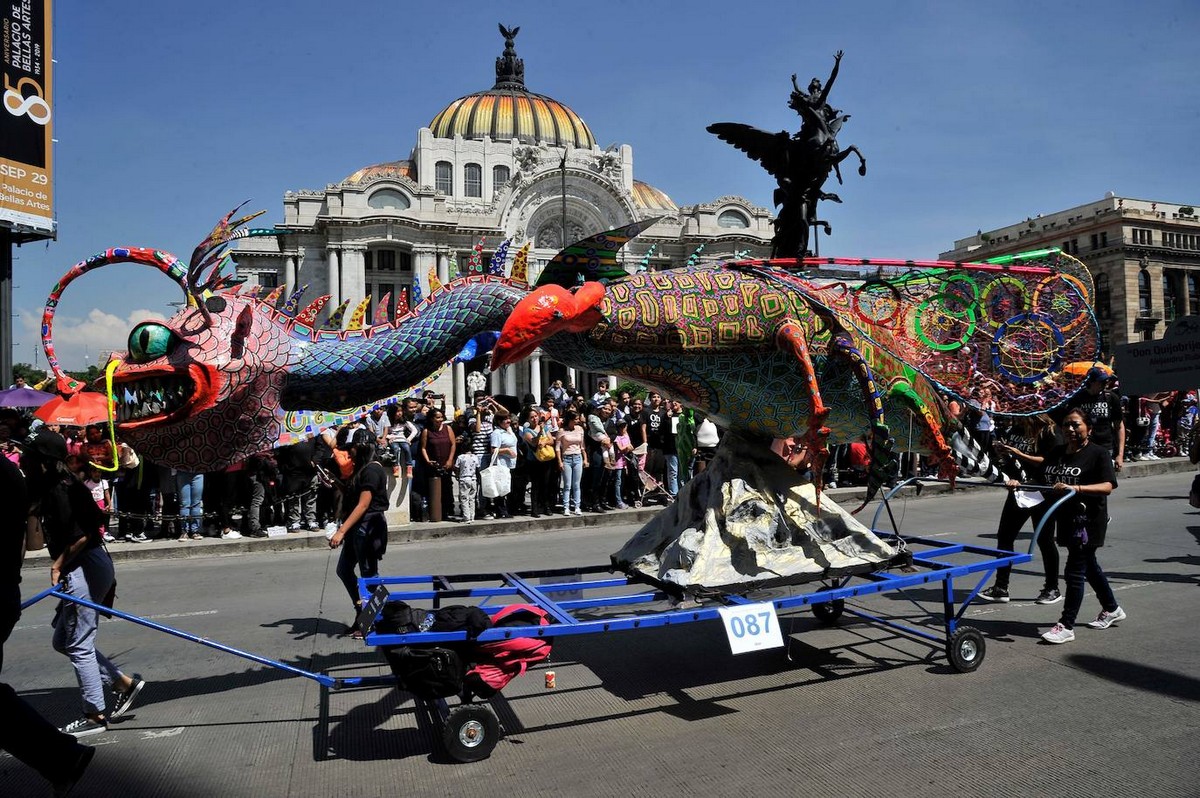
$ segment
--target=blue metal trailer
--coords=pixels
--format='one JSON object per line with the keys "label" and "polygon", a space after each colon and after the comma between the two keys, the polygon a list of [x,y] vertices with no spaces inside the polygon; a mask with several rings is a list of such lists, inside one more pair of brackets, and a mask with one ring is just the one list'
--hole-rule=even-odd
{"label": "blue metal trailer", "polygon": [[[961,622],[966,609],[999,568],[1030,562],[1040,524],[1026,554],[926,537],[908,537],[876,532],[887,542],[911,553],[911,566],[839,576],[785,589],[766,589],[747,594],[719,593],[700,601],[681,601],[661,587],[613,573],[611,564],[530,571],[441,575],[387,576],[359,579],[364,612],[360,619],[367,646],[430,646],[467,642],[467,633],[422,631],[403,634],[383,633],[374,629],[385,601],[402,601],[414,607],[436,609],[447,603],[476,605],[491,614],[512,603],[534,604],[554,619],[550,626],[492,627],[473,639],[478,643],[522,637],[552,638],[672,626],[719,619],[728,608],[771,605],[772,614],[796,613],[808,607],[820,621],[833,625],[845,614],[942,647],[953,669],[968,673],[982,665],[986,649],[985,637],[976,629]],[[467,699],[451,709],[444,699],[424,703],[431,716],[440,721],[442,741],[450,757],[463,762],[487,758],[501,737],[500,723],[488,704]],[[311,672],[50,589],[23,603],[23,608],[48,597],[71,601],[190,641],[313,680],[329,690],[396,685],[393,676],[336,676]],[[940,618],[941,629],[921,628],[846,605],[848,600],[940,583],[943,606],[930,617]],[[872,527],[894,493],[916,479],[903,482],[884,497]],[[1055,503],[1046,517],[1071,496],[1070,492]]]}

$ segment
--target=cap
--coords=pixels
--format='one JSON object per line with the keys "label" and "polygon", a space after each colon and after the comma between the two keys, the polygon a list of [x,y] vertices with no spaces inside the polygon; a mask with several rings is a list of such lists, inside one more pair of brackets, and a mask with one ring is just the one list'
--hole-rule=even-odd
{"label": "cap", "polygon": [[1086,379],[1088,381],[1097,380],[1103,382],[1107,382],[1113,375],[1106,369],[1096,366],[1098,367],[1093,367],[1087,372]]}
{"label": "cap", "polygon": [[48,459],[61,461],[67,459],[68,453],[66,441],[61,435],[43,426],[38,428],[33,432],[20,444],[23,451],[36,453]]}

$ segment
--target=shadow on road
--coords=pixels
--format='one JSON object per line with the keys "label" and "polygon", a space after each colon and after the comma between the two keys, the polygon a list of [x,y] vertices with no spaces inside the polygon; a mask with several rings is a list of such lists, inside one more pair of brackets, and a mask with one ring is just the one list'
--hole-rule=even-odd
{"label": "shadow on road", "polygon": [[1087,654],[1068,655],[1067,662],[1102,678],[1121,685],[1190,701],[1200,702],[1200,679],[1126,660]]}

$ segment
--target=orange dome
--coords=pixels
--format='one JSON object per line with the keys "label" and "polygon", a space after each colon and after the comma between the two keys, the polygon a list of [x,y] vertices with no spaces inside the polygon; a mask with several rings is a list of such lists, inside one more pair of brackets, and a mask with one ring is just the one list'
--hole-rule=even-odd
{"label": "orange dome", "polygon": [[579,116],[567,106],[551,98],[531,92],[525,87],[523,60],[515,55],[514,40],[519,28],[510,30],[500,26],[507,43],[504,52],[496,61],[496,83],[490,90],[467,95],[454,101],[434,117],[429,127],[436,138],[451,138],[456,135],[476,140],[488,137],[497,142],[515,139],[524,144],[540,144],[590,149],[595,146],[595,140],[589,128]]}
{"label": "orange dome", "polygon": [[363,167],[346,178],[342,183],[364,183],[376,178],[399,177],[404,177],[416,182],[417,178],[416,165],[410,160],[400,160]]}
{"label": "orange dome", "polygon": [[650,210],[678,210],[678,206],[673,202],[669,196],[659,189],[639,180],[634,180],[632,193],[635,204],[638,208]]}

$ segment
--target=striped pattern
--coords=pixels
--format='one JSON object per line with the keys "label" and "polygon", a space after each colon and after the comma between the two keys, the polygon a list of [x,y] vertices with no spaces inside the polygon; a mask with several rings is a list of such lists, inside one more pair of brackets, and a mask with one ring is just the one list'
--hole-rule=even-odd
{"label": "striped pattern", "polygon": [[497,141],[516,139],[523,144],[541,144],[591,149],[596,143],[592,133],[584,121],[567,106],[549,97],[522,90],[496,88],[456,99],[435,116],[429,127],[436,138],[451,138],[460,134],[464,139],[479,140],[487,137]]}
{"label": "striped pattern", "polygon": [[639,180],[634,180],[632,193],[635,204],[639,209],[660,210],[679,210],[677,206],[665,192]]}

